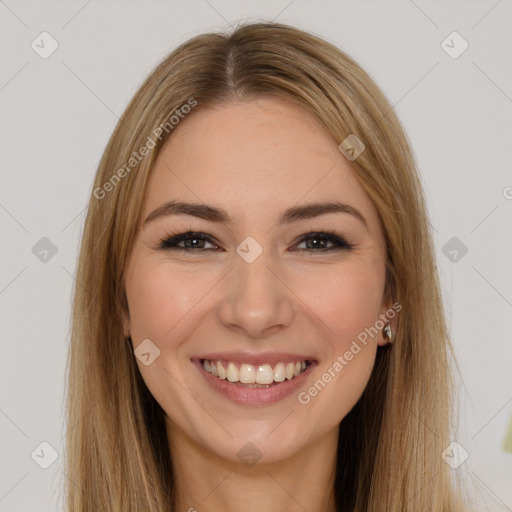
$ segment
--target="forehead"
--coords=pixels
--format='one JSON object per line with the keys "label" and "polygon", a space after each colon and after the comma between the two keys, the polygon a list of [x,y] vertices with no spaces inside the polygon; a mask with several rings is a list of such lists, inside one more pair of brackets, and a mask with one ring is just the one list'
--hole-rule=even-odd
{"label": "forehead", "polygon": [[259,99],[248,102],[235,102],[197,110],[181,121],[161,149],[149,180],[144,210],[144,218],[152,210],[170,199],[190,200],[216,205],[227,210],[238,220],[248,217],[275,217],[285,208],[301,202],[340,201],[349,203],[364,211],[370,222],[376,221],[376,212],[345,158],[338,149],[338,144],[313,116],[302,109],[285,101],[274,99]]}

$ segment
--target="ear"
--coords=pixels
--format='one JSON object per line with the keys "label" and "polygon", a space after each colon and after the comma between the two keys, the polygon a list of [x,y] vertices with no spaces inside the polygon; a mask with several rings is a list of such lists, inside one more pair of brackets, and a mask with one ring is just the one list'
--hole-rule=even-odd
{"label": "ear", "polygon": [[379,346],[385,346],[390,344],[389,339],[385,336],[384,331],[384,327],[389,322],[392,333],[392,344],[396,336],[397,329],[398,323],[398,315],[402,308],[402,306],[399,302],[395,301],[393,303],[392,299],[388,299],[382,306],[380,311],[379,318],[382,322],[378,324],[383,324],[382,328],[379,333],[377,342]]}

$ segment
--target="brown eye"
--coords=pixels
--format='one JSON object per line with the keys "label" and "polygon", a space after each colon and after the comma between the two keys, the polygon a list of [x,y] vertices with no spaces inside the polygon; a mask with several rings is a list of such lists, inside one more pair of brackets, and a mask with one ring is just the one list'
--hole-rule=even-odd
{"label": "brown eye", "polygon": [[[167,249],[191,251],[200,250],[212,250],[211,248],[205,248],[203,243],[211,243],[217,248],[213,250],[219,249],[211,240],[211,238],[203,233],[187,232],[185,233],[177,234],[161,240],[159,247],[161,249]],[[183,243],[183,246],[177,245]]]}
{"label": "brown eye", "polygon": [[[319,232],[317,233],[309,233],[301,238],[300,243],[304,242],[309,246],[304,249],[298,249],[301,250],[305,250],[309,252],[323,252],[342,249],[349,250],[353,248],[353,245],[347,242],[342,238],[333,233]],[[332,244],[332,246],[328,248],[328,244]]]}
{"label": "brown eye", "polygon": [[[203,233],[188,231],[188,232],[172,235],[165,238],[160,241],[158,248],[164,250],[178,250],[192,252],[200,252],[206,250],[220,250],[211,237]],[[336,250],[349,250],[353,248],[353,244],[348,243],[344,239],[333,233],[323,232],[313,232],[305,235],[299,240],[299,244],[306,243],[307,247],[302,249],[293,249],[296,250],[314,252],[324,252]],[[205,243],[214,245],[212,248],[205,247]]]}

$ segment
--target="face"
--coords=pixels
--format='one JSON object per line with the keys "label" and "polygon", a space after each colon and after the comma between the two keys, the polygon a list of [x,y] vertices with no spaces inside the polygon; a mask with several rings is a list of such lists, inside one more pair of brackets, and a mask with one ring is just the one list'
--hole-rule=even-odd
{"label": "face", "polygon": [[[251,442],[267,462],[281,460],[313,445],[332,433],[361,396],[371,374],[378,344],[386,344],[382,334],[364,336],[386,311],[391,304],[384,301],[385,267],[385,242],[377,213],[333,139],[309,114],[281,100],[261,99],[198,110],[182,121],[160,151],[147,186],[141,224],[127,267],[125,284],[130,315],[124,318],[126,335],[130,335],[135,349],[140,345],[146,355],[136,360],[146,385],[165,412],[168,432],[174,436],[185,436],[215,456],[237,462],[240,449]],[[347,205],[329,209],[303,207],[327,203]],[[177,203],[193,203],[201,207],[180,209]],[[195,234],[176,238],[187,231]]]}

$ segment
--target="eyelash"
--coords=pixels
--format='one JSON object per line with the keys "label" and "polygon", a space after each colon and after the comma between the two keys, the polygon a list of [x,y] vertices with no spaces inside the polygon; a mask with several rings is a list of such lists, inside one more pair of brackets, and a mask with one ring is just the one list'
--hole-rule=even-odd
{"label": "eyelash", "polygon": [[[203,233],[190,230],[182,233],[169,233],[161,240],[157,247],[158,250],[175,250],[189,252],[215,251],[216,249],[192,248],[178,247],[177,244],[183,241],[193,239],[205,241],[210,243],[216,245],[211,237]],[[302,236],[297,243],[301,243],[305,241],[319,239],[337,244],[337,246],[328,248],[312,249],[297,249],[300,251],[306,251],[310,253],[319,252],[324,252],[342,250],[352,250],[355,245],[348,242],[341,237],[330,231],[320,231],[318,232],[309,232]]]}

